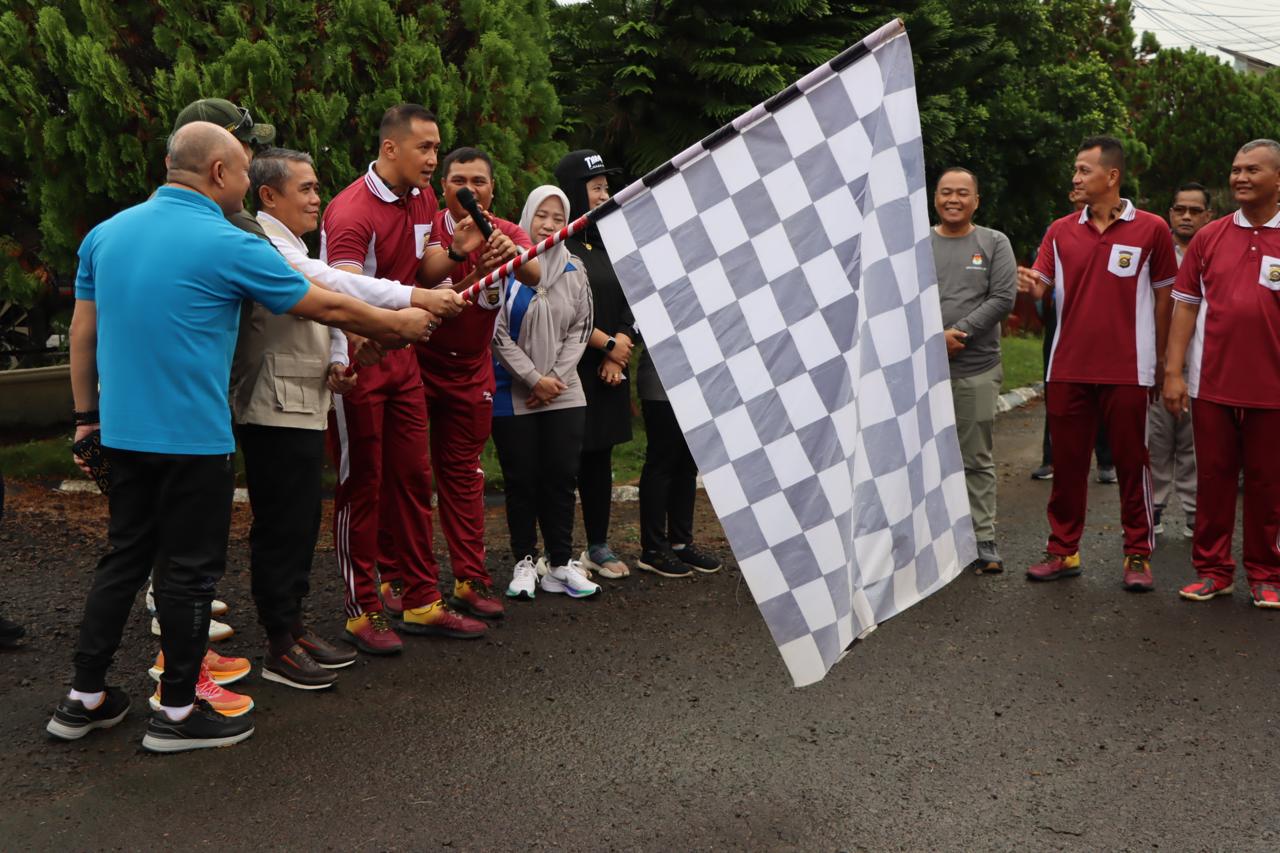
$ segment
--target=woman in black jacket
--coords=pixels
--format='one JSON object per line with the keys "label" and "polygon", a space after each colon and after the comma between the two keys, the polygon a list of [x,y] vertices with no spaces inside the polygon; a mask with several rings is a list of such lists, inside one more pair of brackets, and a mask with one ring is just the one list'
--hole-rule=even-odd
{"label": "woman in black jacket", "polygon": [[[578,371],[587,400],[585,433],[578,479],[578,487],[588,547],[581,557],[583,565],[609,579],[629,576],[629,567],[614,554],[607,543],[612,495],[612,451],[615,446],[632,440],[630,387],[627,372],[632,348],[634,319],[595,224],[566,241],[570,252],[582,261],[590,283],[594,308],[594,327]],[[580,150],[567,154],[555,168],[555,178],[571,203],[570,219],[580,217],[609,198],[607,176],[619,170],[605,168],[602,158],[594,151]]]}

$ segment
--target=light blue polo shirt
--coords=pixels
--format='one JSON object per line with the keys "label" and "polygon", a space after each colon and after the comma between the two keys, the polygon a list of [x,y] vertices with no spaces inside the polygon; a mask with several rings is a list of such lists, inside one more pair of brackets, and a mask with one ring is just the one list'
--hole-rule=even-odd
{"label": "light blue polo shirt", "polygon": [[80,246],[75,298],[97,303],[97,365],[103,445],[116,449],[167,454],[214,455],[234,452],[228,396],[229,378],[243,300],[252,299],[277,314],[290,310],[306,294],[310,283],[283,260],[270,244],[231,225],[213,200],[194,191],[163,186],[147,201],[123,211],[92,229]]}

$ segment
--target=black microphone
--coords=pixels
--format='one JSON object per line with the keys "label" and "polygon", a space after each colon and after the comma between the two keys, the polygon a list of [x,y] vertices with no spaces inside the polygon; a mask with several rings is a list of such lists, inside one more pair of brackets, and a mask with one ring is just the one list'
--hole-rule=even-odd
{"label": "black microphone", "polygon": [[476,224],[486,242],[492,233],[492,226],[481,210],[473,193],[469,188],[463,187],[457,190],[455,194],[458,201],[469,214]]}

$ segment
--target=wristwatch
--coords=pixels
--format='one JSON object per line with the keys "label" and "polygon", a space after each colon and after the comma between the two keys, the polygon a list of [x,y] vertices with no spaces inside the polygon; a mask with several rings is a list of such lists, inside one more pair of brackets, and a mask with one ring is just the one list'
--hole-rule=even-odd
{"label": "wristwatch", "polygon": [[451,244],[447,250],[447,254],[448,258],[456,263],[461,263],[467,260],[467,256],[458,254],[454,250],[453,246]]}
{"label": "wristwatch", "polygon": [[610,352],[616,347],[617,343],[616,339],[611,336],[607,340],[603,350],[606,352]]}

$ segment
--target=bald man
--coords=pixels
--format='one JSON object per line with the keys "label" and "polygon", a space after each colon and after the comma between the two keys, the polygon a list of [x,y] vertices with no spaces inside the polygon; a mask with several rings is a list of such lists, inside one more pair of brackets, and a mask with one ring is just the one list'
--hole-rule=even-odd
{"label": "bald man", "polygon": [[46,731],[68,741],[121,722],[131,706],[127,693],[104,682],[133,603],[154,565],[155,596],[165,661],[159,710],[152,714],[142,745],[150,751],[173,752],[234,744],[253,734],[252,716],[225,717],[195,695],[195,683],[205,648],[213,591],[224,570],[234,481],[232,432],[226,394],[242,301],[249,298],[269,308],[344,328],[392,347],[425,338],[431,315],[419,309],[383,310],[307,283],[269,244],[237,229],[224,218],[240,210],[249,184],[247,155],[229,132],[209,122],[194,122],[178,130],[170,140],[167,183],[145,202],[120,213],[91,230],[81,245],[70,341],[77,441],[99,439],[112,476],[107,553],[99,560],[81,624],[72,690],[59,704]]}

